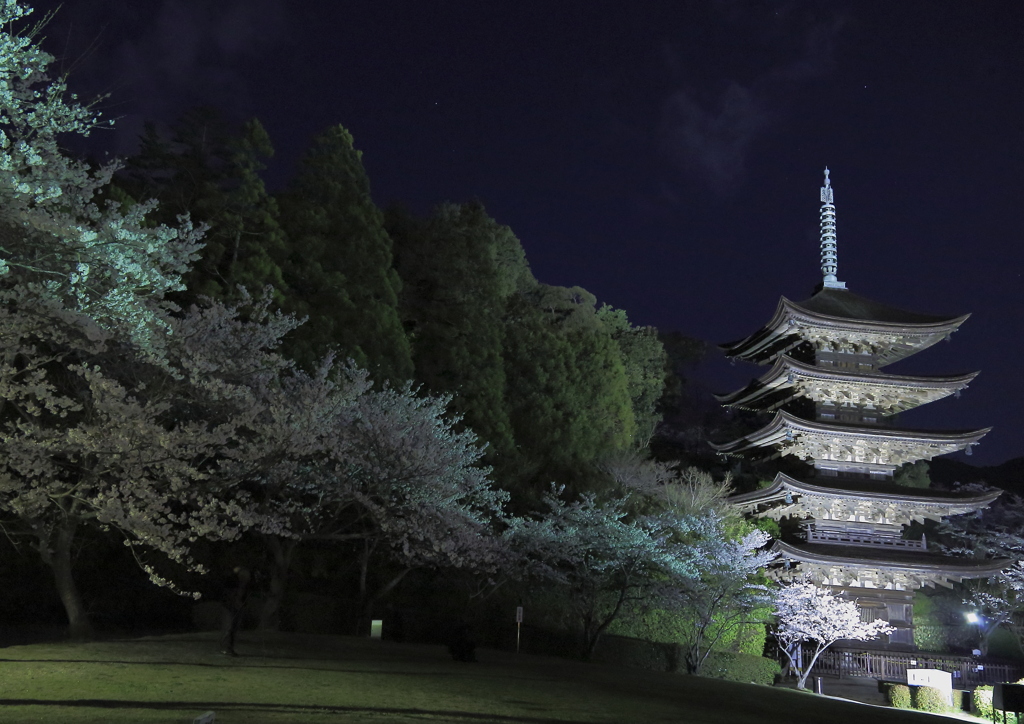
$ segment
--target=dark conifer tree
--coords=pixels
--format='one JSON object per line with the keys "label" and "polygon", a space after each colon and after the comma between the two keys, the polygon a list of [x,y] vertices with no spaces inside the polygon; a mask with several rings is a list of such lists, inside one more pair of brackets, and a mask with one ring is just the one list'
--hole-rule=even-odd
{"label": "dark conifer tree", "polygon": [[371,199],[369,182],[350,133],[342,126],[334,126],[315,137],[301,162],[297,176],[281,199],[282,221],[289,238],[289,255],[285,274],[289,286],[288,309],[309,320],[295,332],[290,348],[300,362],[312,362],[332,348],[369,370],[375,379],[399,382],[411,378],[413,369],[409,344],[399,318],[397,307],[401,281],[392,264],[392,242],[384,227],[383,215]]}
{"label": "dark conifer tree", "polygon": [[518,295],[509,306],[505,330],[506,399],[517,445],[533,466],[524,468],[518,483],[530,496],[543,491],[551,481],[567,482],[580,491],[600,487],[604,481],[597,468],[604,457],[631,449],[636,445],[636,424],[623,355],[610,330],[599,320],[593,295],[580,288],[555,287],[541,284],[532,291]]}
{"label": "dark conifer tree", "polygon": [[283,301],[286,290],[281,268],[287,252],[287,240],[279,223],[277,203],[267,192],[260,174],[274,151],[267,133],[256,118],[236,127],[229,123],[213,108],[196,108],[184,114],[171,128],[169,139],[148,123],[142,137],[140,153],[131,159],[121,182],[122,188],[136,199],[156,198],[161,202],[154,219],[169,224],[182,214],[208,226],[201,255],[185,279],[187,290],[176,295],[177,301],[187,305],[203,295],[224,299],[238,298],[240,285],[256,296],[268,285],[274,288],[279,303]]}
{"label": "dark conifer tree", "polygon": [[417,220],[398,209],[388,210],[389,229],[395,242],[397,267],[403,281],[401,312],[412,342],[417,381],[423,382],[431,392],[454,394],[453,408],[464,416],[465,423],[490,445],[488,460],[501,471],[514,457],[514,442],[504,399],[506,385],[502,350],[504,317],[508,298],[523,286],[535,286],[520,243],[509,228],[494,221],[479,203],[441,205],[427,221]]}

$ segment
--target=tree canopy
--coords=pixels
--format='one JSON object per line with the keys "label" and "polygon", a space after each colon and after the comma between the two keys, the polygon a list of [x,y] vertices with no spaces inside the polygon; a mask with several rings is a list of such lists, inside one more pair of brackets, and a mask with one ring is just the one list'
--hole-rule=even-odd
{"label": "tree canopy", "polygon": [[300,162],[299,171],[281,198],[282,224],[289,238],[286,278],[290,288],[287,309],[310,322],[300,327],[288,348],[305,365],[332,349],[369,371],[374,379],[400,384],[413,376],[412,353],[398,314],[398,296],[403,285],[393,266],[392,242],[384,226],[384,217],[370,196],[370,184],[350,133],[342,126],[332,126],[315,137]]}

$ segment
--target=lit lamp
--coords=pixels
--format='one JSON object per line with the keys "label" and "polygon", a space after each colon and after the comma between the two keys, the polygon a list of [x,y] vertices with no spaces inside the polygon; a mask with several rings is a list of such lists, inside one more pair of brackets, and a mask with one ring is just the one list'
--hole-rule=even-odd
{"label": "lit lamp", "polygon": [[[976,612],[966,612],[964,615],[967,622],[973,625],[982,625],[982,617]],[[976,657],[981,656],[982,652],[980,648],[976,648],[972,650],[972,655]],[[980,666],[975,670],[981,670],[984,668]]]}

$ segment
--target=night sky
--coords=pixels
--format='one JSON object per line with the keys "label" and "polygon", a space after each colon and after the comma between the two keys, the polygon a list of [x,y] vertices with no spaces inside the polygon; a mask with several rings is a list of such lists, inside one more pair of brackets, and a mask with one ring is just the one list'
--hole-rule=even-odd
{"label": "night sky", "polygon": [[[837,210],[840,278],[856,294],[924,313],[973,315],[952,339],[887,370],[935,374],[983,370],[962,398],[941,401],[904,416],[903,424],[936,429],[996,428],[965,462],[990,466],[1024,454],[1021,432],[1024,349],[1022,206],[1024,195],[1024,5],[1016,0],[974,3],[935,0],[888,2],[557,2],[409,2],[325,0],[68,0],[46,30],[46,46],[82,97],[108,93],[100,108],[119,125],[91,140],[91,153],[130,154],[145,118],[168,123],[192,105],[216,105],[238,120],[256,115],[266,126],[278,152],[267,179],[280,189],[313,134],[334,123],[350,128],[361,151],[379,205],[399,200],[421,213],[439,202],[478,199],[521,238],[536,277],[549,284],[583,286],[604,302],[628,310],[631,321],[722,343],[746,336],[770,318],[780,295],[801,301],[818,282],[818,195],[825,165],[830,168]],[[730,392],[760,372],[713,355],[697,373],[708,389]]]}

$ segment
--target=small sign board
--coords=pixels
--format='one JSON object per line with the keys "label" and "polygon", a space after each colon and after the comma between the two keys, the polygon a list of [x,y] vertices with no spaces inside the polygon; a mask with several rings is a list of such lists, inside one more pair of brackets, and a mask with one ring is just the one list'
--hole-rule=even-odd
{"label": "small sign board", "polygon": [[952,673],[934,669],[907,669],[907,677],[908,685],[915,686],[926,686],[938,689],[943,692],[949,704],[952,705]]}
{"label": "small sign board", "polygon": [[382,639],[382,633],[383,621],[379,619],[371,620],[370,638],[377,639]]}
{"label": "small sign board", "polygon": [[516,623],[523,623],[523,607],[519,605],[516,609]]}

